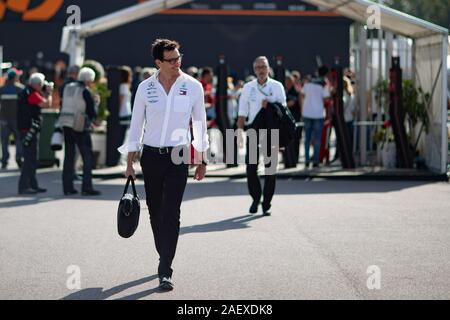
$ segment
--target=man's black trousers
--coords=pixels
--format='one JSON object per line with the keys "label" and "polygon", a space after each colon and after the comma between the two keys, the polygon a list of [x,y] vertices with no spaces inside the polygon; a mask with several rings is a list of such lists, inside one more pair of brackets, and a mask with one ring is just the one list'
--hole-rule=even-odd
{"label": "man's black trousers", "polygon": [[[265,167],[267,168],[272,165],[270,162],[266,164],[266,159],[271,156],[272,152],[276,152],[278,157],[278,149],[272,145],[271,138],[271,130],[266,131],[265,138],[257,129],[257,145],[250,145],[251,140],[247,137],[246,167],[247,181],[249,192],[253,200],[259,203],[261,201],[261,197],[263,194],[263,202],[262,204],[264,208],[269,208],[275,191],[276,183],[276,174],[264,174],[264,188],[262,189],[258,174],[258,166],[262,143],[267,144],[267,154],[263,154],[265,161]],[[257,155],[257,163],[250,163],[250,152],[255,152],[256,149]],[[275,167],[278,163],[278,158],[276,158],[276,162]]]}
{"label": "man's black trousers", "polygon": [[[33,137],[28,146],[23,146],[23,152],[24,160],[23,164],[21,168],[21,174],[19,180],[19,193],[28,189],[38,189],[38,184],[36,176],[36,172],[38,165],[38,147],[39,141],[37,135]],[[26,135],[26,133],[20,133],[20,141],[17,142],[21,144]]]}
{"label": "man's black trousers", "polygon": [[62,179],[63,177],[63,191],[66,193],[74,190],[73,178],[75,174],[75,146],[77,146],[80,152],[83,162],[83,172],[82,191],[89,191],[93,189],[92,180],[93,156],[91,136],[89,132],[76,132],[71,128],[64,126],[65,154]]}
{"label": "man's black trousers", "polygon": [[146,196],[146,201],[149,211],[156,249],[160,257],[158,272],[159,277],[171,277],[173,271],[171,267],[175,254],[179,235],[180,225],[180,208],[187,181],[188,173],[188,165],[183,163],[178,165],[173,163],[171,159],[171,153],[161,154],[145,148],[140,161],[144,177]]}

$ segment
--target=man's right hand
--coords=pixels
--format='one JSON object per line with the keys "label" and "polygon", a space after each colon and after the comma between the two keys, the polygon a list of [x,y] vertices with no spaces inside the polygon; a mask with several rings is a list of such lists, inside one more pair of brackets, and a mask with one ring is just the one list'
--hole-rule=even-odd
{"label": "man's right hand", "polygon": [[243,117],[239,116],[238,119],[237,128],[238,126],[237,140],[238,147],[242,149],[244,147],[244,143],[243,130],[245,126],[246,117]]}
{"label": "man's right hand", "polygon": [[243,133],[241,129],[237,136],[237,143],[239,148],[242,149],[244,146],[244,142]]}
{"label": "man's right hand", "polygon": [[131,175],[133,179],[133,180],[137,180],[136,179],[135,171],[133,166],[128,165],[125,173],[126,178],[130,177]]}

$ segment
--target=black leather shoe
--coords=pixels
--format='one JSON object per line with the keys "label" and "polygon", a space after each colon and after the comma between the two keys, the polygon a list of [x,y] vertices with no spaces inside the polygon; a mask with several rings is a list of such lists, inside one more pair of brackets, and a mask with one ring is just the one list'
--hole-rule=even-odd
{"label": "black leather shoe", "polygon": [[78,191],[74,189],[75,190],[67,191],[69,192],[64,192],[64,195],[67,196],[78,194]]}
{"label": "black leather shoe", "polygon": [[263,207],[263,215],[266,216],[271,216],[271,212],[270,211],[271,205],[265,206],[264,204]]}
{"label": "black leather shoe", "polygon": [[2,170],[6,170],[7,168],[7,164],[3,163],[2,162],[1,168]]}
{"label": "black leather shoe", "polygon": [[37,194],[37,190],[29,188],[28,189],[20,190],[19,191],[19,195],[35,195]]}
{"label": "black leather shoe", "polygon": [[86,190],[82,192],[82,195],[85,196],[96,196],[101,195],[101,192],[97,190],[91,189],[93,190]]}
{"label": "black leather shoe", "polygon": [[160,283],[159,288],[164,291],[171,291],[174,289],[174,285],[172,280],[171,277],[164,277],[160,278]]}
{"label": "black leather shoe", "polygon": [[253,201],[253,202],[249,210],[250,213],[252,214],[256,214],[258,211],[259,201]]}
{"label": "black leather shoe", "polygon": [[35,192],[38,193],[46,193],[47,191],[47,189],[37,187],[39,188],[33,190],[37,191]]}

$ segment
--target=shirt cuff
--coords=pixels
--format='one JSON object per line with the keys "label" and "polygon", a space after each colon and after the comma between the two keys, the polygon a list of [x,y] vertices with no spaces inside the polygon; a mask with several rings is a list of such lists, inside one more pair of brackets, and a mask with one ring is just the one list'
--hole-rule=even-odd
{"label": "shirt cuff", "polygon": [[201,141],[193,139],[192,144],[195,150],[199,152],[204,152],[208,150],[209,148],[209,143],[208,139],[205,139]]}
{"label": "shirt cuff", "polygon": [[122,146],[117,149],[120,153],[125,155],[131,152],[138,152],[142,150],[143,144],[138,142],[129,142],[122,145]]}

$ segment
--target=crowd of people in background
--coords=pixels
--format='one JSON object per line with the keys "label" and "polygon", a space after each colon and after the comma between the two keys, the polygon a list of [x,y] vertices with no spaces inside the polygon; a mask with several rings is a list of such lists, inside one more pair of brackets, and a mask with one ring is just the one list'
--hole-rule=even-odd
{"label": "crowd of people in background", "polygon": [[[83,97],[86,101],[89,125],[96,125],[97,110],[92,109],[91,105],[98,107],[100,97],[90,90],[94,79],[84,79],[87,75],[85,68],[80,79],[80,66],[67,66],[60,61],[54,65],[52,73],[42,74],[43,70],[31,66],[25,73],[17,68],[10,68],[0,82],[0,120],[2,151],[1,168],[7,169],[10,155],[8,149],[11,136],[16,142],[16,161],[22,172],[21,182],[19,188],[20,193],[45,192],[37,184],[35,178],[36,160],[36,141],[30,132],[39,130],[39,110],[43,107],[61,110],[64,101],[67,87],[75,83],[83,87]],[[284,84],[288,107],[296,122],[303,124],[295,141],[294,152],[297,164],[299,160],[301,141],[304,145],[305,165],[308,169],[311,163],[315,168],[324,163],[330,163],[329,159],[324,159],[320,155],[324,142],[328,143],[329,139],[324,139],[323,134],[329,134],[323,129],[332,118],[332,112],[328,110],[334,90],[330,75],[330,69],[321,66],[315,74],[303,76],[298,70],[286,71]],[[92,144],[87,136],[91,129],[87,127],[80,136],[70,128],[61,129],[65,137],[67,159],[64,165],[64,193],[68,195],[77,193],[73,187],[71,178],[74,174],[73,154],[75,145],[79,146],[85,167],[84,174],[88,178],[83,184],[83,193],[94,195],[98,193],[93,188],[90,180],[92,165]],[[157,68],[121,66],[121,81],[119,89],[119,103],[120,143],[125,141],[131,118],[134,97],[139,84],[157,72]],[[204,92],[208,127],[213,129],[216,125],[216,92],[217,78],[212,67],[207,66],[200,68],[192,66],[185,69],[186,73],[201,82]],[[227,77],[227,116],[231,128],[236,128],[239,111],[239,100],[244,84],[256,79],[252,74],[244,79]],[[354,132],[353,125],[355,109],[354,73],[349,70],[344,71],[344,118],[351,136]],[[20,110],[20,100],[26,90],[29,105],[35,105],[34,114],[23,116],[17,114]],[[19,124],[16,119],[27,118],[27,124]],[[332,163],[340,157],[337,151]],[[311,158],[310,154],[311,145],[314,151]],[[24,143],[32,147],[24,149]],[[104,74],[102,81],[107,81]],[[272,76],[274,70],[270,70]]]}

